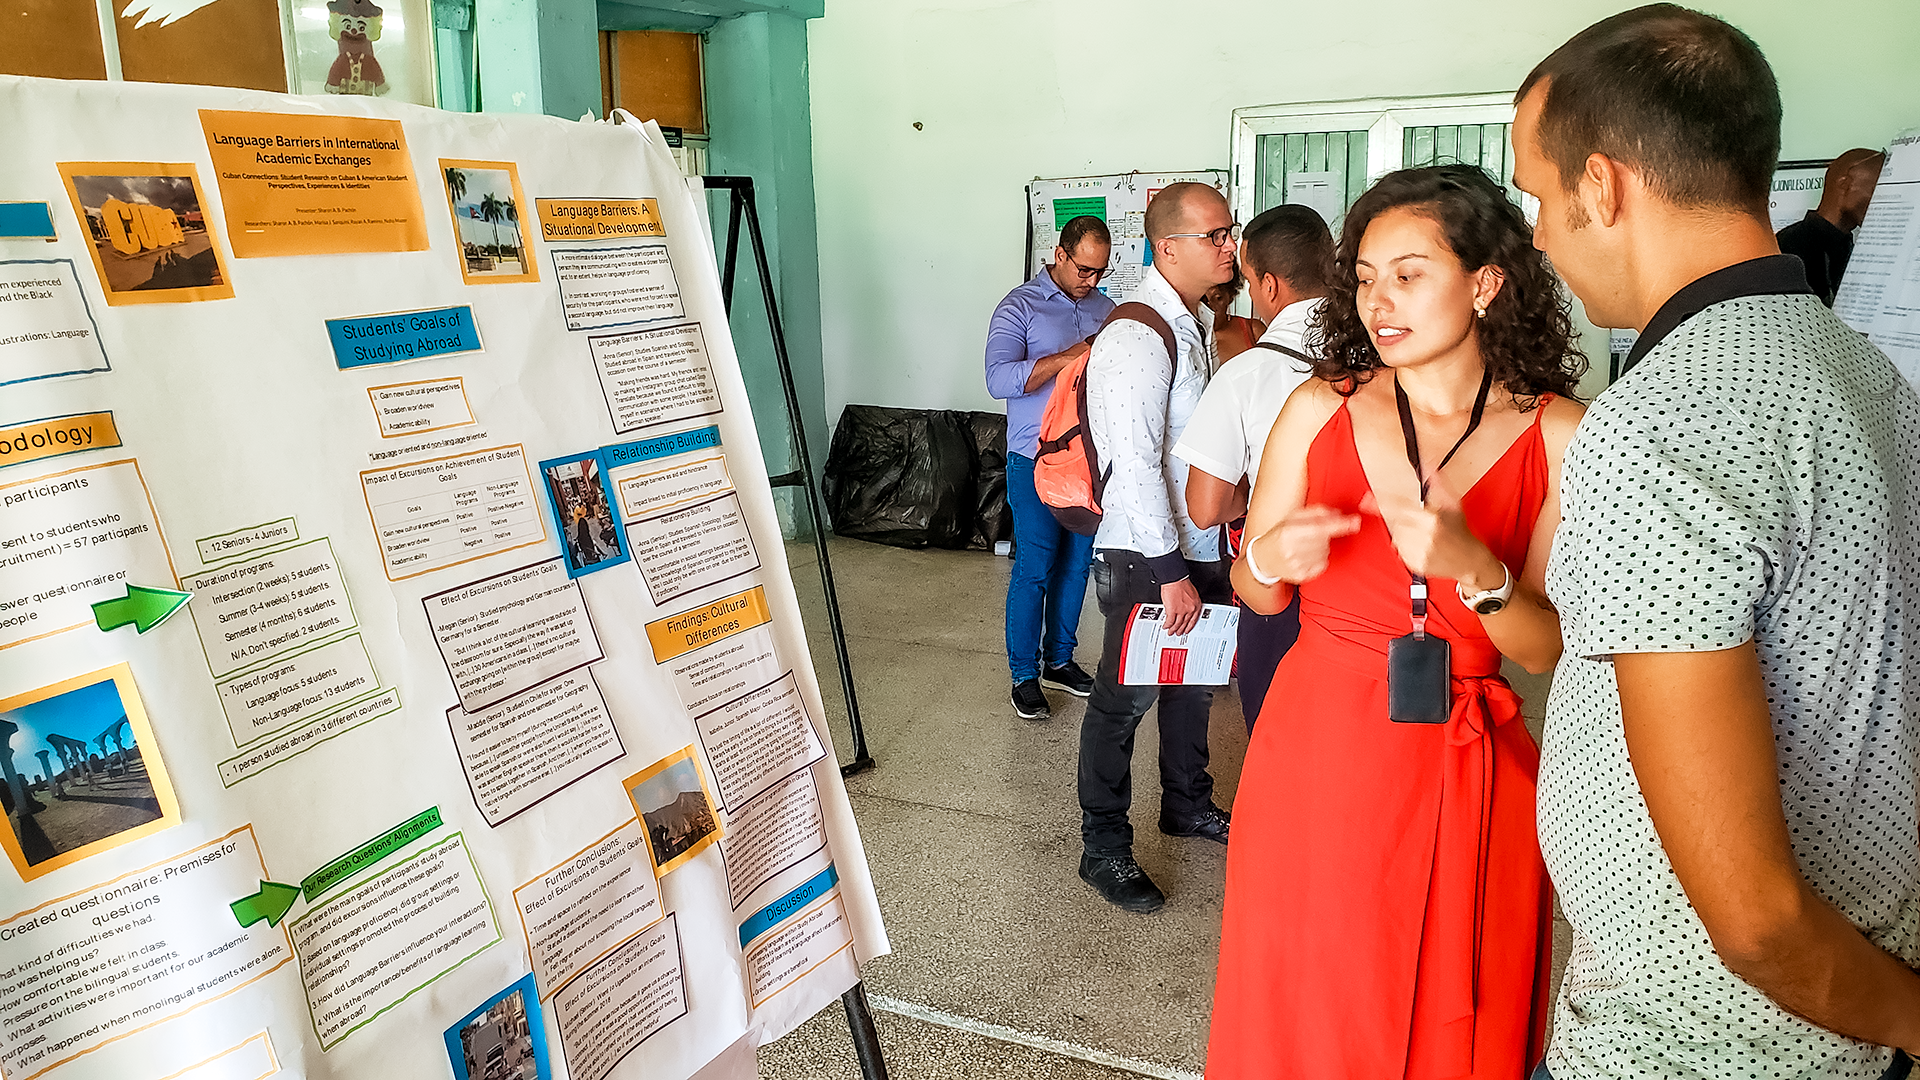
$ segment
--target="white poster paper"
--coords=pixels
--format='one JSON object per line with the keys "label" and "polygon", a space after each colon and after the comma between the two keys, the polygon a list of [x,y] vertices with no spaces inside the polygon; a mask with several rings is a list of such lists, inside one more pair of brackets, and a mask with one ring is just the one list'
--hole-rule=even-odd
{"label": "white poster paper", "polygon": [[0,386],[56,376],[108,370],[109,364],[71,259],[0,261]]}
{"label": "white poster paper", "polygon": [[[0,190],[52,201],[57,237],[12,243],[1,282],[0,341],[49,327],[68,333],[0,344],[0,380],[15,407],[0,429],[0,703],[16,734],[0,744],[8,785],[39,807],[1,831],[0,1068],[6,1080],[239,1080],[251,1070],[321,1080],[374,1080],[515,1072],[544,1052],[550,1077],[686,1080],[831,1008],[887,941],[829,736],[767,473],[700,208],[652,125],[444,112],[365,95],[290,96],[209,86],[0,77]],[[420,197],[423,251],[304,251],[294,229],[283,256],[236,260],[228,221],[259,220],[259,199],[210,169],[203,111],[274,114],[234,130],[290,144],[221,146],[220,154],[381,156],[381,183]],[[621,524],[643,523],[650,561],[568,580],[537,462],[583,452],[605,463],[599,497]],[[473,311],[487,347],[342,368],[332,327],[347,313]],[[832,865],[851,946],[809,968],[815,940],[771,921],[755,977],[743,960],[740,921],[766,910]],[[658,845],[627,787],[652,762],[700,781],[711,828],[700,847],[670,826]],[[649,231],[593,244],[551,241],[530,226],[539,199],[647,207]],[[98,951],[77,981],[52,987],[35,972]],[[122,292],[103,304],[100,280],[154,284]],[[17,1018],[58,993],[60,1017]],[[720,808],[720,773],[742,804]],[[719,838],[741,829],[724,864]]]}

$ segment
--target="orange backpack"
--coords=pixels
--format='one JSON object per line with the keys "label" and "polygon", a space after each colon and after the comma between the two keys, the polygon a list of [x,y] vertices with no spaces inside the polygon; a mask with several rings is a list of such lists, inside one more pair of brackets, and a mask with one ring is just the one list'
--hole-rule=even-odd
{"label": "orange backpack", "polygon": [[[1090,433],[1086,379],[1089,352],[1081,354],[1057,373],[1052,391],[1042,415],[1033,476],[1037,493],[1063,527],[1078,534],[1091,536],[1097,531],[1102,517],[1101,501],[1111,465],[1102,470]],[[1146,303],[1130,302],[1117,306],[1103,323],[1102,330],[1118,321],[1135,321],[1154,330],[1166,346],[1170,361],[1178,365],[1178,351],[1173,331],[1164,318]]]}

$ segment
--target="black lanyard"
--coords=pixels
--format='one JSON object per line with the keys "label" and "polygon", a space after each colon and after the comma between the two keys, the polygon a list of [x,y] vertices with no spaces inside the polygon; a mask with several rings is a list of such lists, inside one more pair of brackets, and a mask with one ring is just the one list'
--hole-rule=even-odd
{"label": "black lanyard", "polygon": [[[1423,472],[1417,436],[1409,400],[1395,375],[1396,402],[1410,464],[1420,484],[1421,499],[1424,506],[1432,476]],[[1489,368],[1484,375],[1465,430],[1435,469],[1434,474],[1442,471],[1482,421],[1493,380],[1492,372]],[[1428,612],[1428,590],[1426,577],[1410,572],[1410,595],[1413,631],[1416,639],[1424,639]]]}

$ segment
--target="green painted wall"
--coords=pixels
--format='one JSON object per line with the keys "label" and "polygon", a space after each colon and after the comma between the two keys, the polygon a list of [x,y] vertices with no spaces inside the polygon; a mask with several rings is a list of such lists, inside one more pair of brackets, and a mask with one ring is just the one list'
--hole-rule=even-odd
{"label": "green painted wall", "polygon": [[601,112],[598,42],[598,11],[594,0],[480,0],[475,6],[475,39],[477,43],[481,112],[542,113],[572,119]]}
{"label": "green painted wall", "polygon": [[[809,439],[808,450],[816,471],[824,464],[827,434],[824,373],[821,343],[818,245],[814,201],[806,20],[785,12],[754,12],[719,22],[709,31],[705,55],[709,128],[709,172],[752,177],[798,395]],[[751,258],[743,238],[734,302],[733,331],[770,471],[792,468],[780,385]],[[713,199],[715,234],[724,254],[726,200]]]}

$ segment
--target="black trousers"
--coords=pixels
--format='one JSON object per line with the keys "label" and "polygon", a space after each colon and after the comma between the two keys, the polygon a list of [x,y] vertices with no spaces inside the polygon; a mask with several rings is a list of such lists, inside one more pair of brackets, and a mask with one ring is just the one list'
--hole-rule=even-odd
{"label": "black trousers", "polygon": [[[1135,732],[1147,709],[1159,702],[1161,814],[1180,820],[1191,818],[1210,803],[1214,784],[1209,772],[1208,724],[1214,688],[1206,686],[1124,686],[1119,683],[1120,651],[1124,632],[1136,603],[1161,603],[1160,589],[1147,563],[1137,552],[1115,549],[1097,551],[1093,567],[1098,603],[1105,620],[1102,653],[1080,733],[1078,788],[1083,817],[1083,844],[1089,856],[1117,856],[1131,853],[1133,834],[1128,815],[1132,803],[1131,768]],[[1204,603],[1224,604],[1230,600],[1229,566],[1223,561],[1187,564],[1189,575]]]}
{"label": "black trousers", "polygon": [[1244,716],[1249,734],[1253,731],[1279,662],[1295,643],[1300,632],[1298,592],[1282,612],[1270,616],[1258,614],[1240,604],[1237,641],[1237,678]]}

